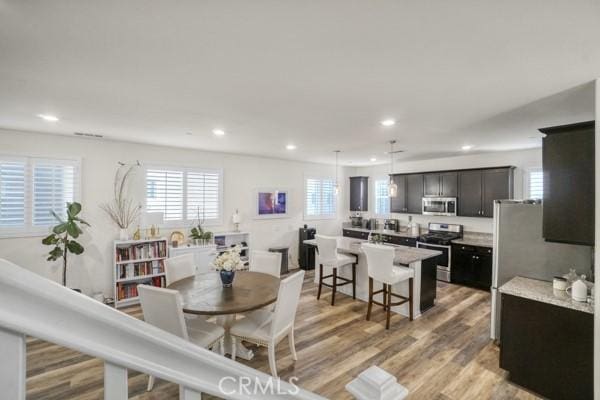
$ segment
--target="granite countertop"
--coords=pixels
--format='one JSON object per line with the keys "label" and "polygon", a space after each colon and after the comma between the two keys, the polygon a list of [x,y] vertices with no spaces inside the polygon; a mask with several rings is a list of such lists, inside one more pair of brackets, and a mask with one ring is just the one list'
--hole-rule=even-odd
{"label": "granite countertop", "polygon": [[[442,254],[440,251],[397,245],[386,244],[386,246],[390,246],[395,248],[395,256],[394,263],[397,264],[407,265],[411,263],[437,256]],[[361,247],[362,243],[369,243],[365,240],[343,237],[338,237],[338,251],[340,252],[358,255],[364,254]],[[316,246],[316,239],[304,240],[305,244]]]}
{"label": "granite countertop", "polygon": [[397,232],[393,231],[380,229],[374,230],[370,230],[365,228],[355,227],[348,225],[342,225],[342,229],[352,230],[362,232],[385,235],[396,236],[410,238],[417,238],[421,235],[414,235],[408,231],[401,231]]}
{"label": "granite countertop", "polygon": [[475,246],[493,248],[493,235],[489,234],[466,232],[461,239],[457,239],[452,241],[453,244],[459,244]]}
{"label": "granite countertop", "polygon": [[558,306],[567,308],[592,314],[594,313],[594,307],[592,303],[587,303],[574,301],[566,292],[553,289],[552,282],[543,281],[539,280],[521,277],[517,276],[499,288],[501,293],[515,296]]}

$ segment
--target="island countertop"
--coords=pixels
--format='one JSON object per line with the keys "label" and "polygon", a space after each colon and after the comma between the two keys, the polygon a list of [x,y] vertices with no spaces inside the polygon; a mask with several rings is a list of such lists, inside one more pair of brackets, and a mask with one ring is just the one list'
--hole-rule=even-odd
{"label": "island countertop", "polygon": [[[397,264],[408,265],[412,263],[433,257],[443,254],[439,251],[405,246],[400,245],[384,244],[388,246],[395,248],[395,258],[394,262]],[[364,254],[361,247],[362,243],[368,243],[368,241],[359,239],[344,237],[336,237],[338,240],[338,251],[351,254],[358,255]],[[316,239],[304,240],[305,244],[314,246],[318,245]]]}

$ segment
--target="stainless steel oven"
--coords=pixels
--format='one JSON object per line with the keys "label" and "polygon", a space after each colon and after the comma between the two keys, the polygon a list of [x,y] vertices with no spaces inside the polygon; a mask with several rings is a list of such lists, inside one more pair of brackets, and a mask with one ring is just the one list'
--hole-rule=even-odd
{"label": "stainless steel oven", "polygon": [[422,200],[422,214],[425,215],[450,216],[457,216],[457,198],[453,197],[423,197]]}
{"label": "stainless steel oven", "polygon": [[451,260],[451,245],[446,245],[427,243],[417,242],[417,247],[432,250],[439,251],[443,253],[437,257],[437,280],[445,281],[446,282],[450,282]]}

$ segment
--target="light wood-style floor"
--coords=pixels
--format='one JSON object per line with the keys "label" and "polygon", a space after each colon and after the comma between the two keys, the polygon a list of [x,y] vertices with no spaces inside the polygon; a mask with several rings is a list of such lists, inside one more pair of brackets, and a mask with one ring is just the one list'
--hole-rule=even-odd
{"label": "light wood-style floor", "polygon": [[[384,312],[379,308],[375,308],[371,321],[365,321],[366,304],[343,295],[336,296],[336,306],[329,306],[330,292],[326,290],[320,301],[316,301],[316,287],[312,281],[312,274],[307,274],[296,322],[296,343],[299,361],[293,362],[287,347],[287,339],[277,349],[278,370],[282,378],[299,377],[298,385],[332,399],[351,399],[344,389],[345,384],[371,365],[378,365],[396,376],[410,391],[409,399],[537,399],[537,397],[508,382],[503,371],[498,366],[499,349],[489,340],[490,296],[487,292],[439,282],[436,306],[414,322],[395,314],[389,332],[384,329]],[[62,400],[75,399],[80,400],[103,399],[103,361],[31,337],[27,346],[27,399]],[[175,385],[158,379],[153,392],[145,392],[147,377],[134,371],[129,372],[130,399],[178,399],[178,389]],[[254,359],[247,364],[269,373],[266,348],[258,348]],[[124,311],[141,318],[140,307],[132,307]]]}

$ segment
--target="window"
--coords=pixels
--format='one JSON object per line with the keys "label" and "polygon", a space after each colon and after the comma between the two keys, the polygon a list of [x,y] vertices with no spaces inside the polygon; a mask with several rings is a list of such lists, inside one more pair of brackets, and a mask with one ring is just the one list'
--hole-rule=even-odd
{"label": "window", "polygon": [[390,213],[390,203],[388,191],[389,179],[381,179],[375,181],[375,213],[378,215],[385,215]]}
{"label": "window", "polygon": [[38,235],[48,233],[48,228],[55,225],[56,221],[50,212],[53,211],[64,219],[66,216],[66,203],[79,200],[79,168],[80,162],[75,160],[47,159],[31,157],[16,157],[0,156],[0,235],[5,236]]}
{"label": "window", "polygon": [[307,177],[305,180],[305,219],[327,219],[336,217],[337,209],[335,190],[335,178],[319,178]]}
{"label": "window", "polygon": [[526,183],[527,187],[526,192],[527,196],[526,197],[530,199],[543,199],[543,172],[541,168],[535,168],[528,171]]}
{"label": "window", "polygon": [[222,172],[215,170],[203,170],[187,168],[149,167],[146,170],[146,212],[162,212],[167,225],[175,226],[179,224],[187,224],[199,219],[208,225],[221,224],[221,212]]}

